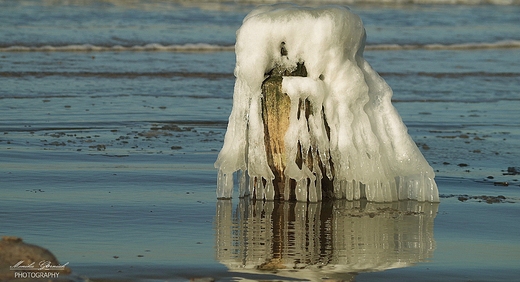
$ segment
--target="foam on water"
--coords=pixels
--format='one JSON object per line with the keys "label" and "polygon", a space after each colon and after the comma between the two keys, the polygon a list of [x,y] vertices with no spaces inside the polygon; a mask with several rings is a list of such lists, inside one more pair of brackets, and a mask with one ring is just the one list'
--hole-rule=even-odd
{"label": "foam on water", "polygon": [[366,46],[365,50],[466,50],[489,49],[507,49],[520,48],[520,40],[500,40],[502,41],[491,42],[471,43],[449,44],[406,44],[402,45],[398,44],[377,44]]}
{"label": "foam on water", "polygon": [[[339,7],[310,9],[290,5],[260,6],[247,15],[237,34],[236,52],[237,60],[235,71],[236,80],[233,101],[233,106],[223,147],[215,164],[219,170],[217,196],[221,198],[231,198],[233,187],[233,173],[239,170],[244,171],[251,178],[249,192],[259,198],[274,200],[273,181],[275,177],[268,164],[264,140],[264,131],[261,108],[263,96],[261,87],[267,73],[279,68],[294,70],[298,64],[306,65],[307,77],[283,77],[282,89],[291,99],[289,127],[285,135],[285,150],[287,166],[284,172],[286,179],[292,179],[297,183],[295,189],[296,199],[302,201],[321,201],[321,178],[327,177],[334,182],[334,198],[360,199],[365,198],[371,201],[394,201],[402,199],[410,199],[422,201],[439,201],[433,170],[421,154],[391,102],[392,90],[363,58],[366,34],[361,19],[347,9]],[[315,164],[310,166],[304,163],[300,168],[295,161],[299,149],[303,158],[310,155]],[[300,104],[309,101],[311,109],[308,117],[299,116]],[[241,188],[241,195],[248,193],[245,188]],[[287,54],[279,51],[282,45]]]}
{"label": "foam on water", "polygon": [[26,46],[16,45],[4,47],[0,47],[0,52],[103,52],[110,51],[114,52],[133,51],[158,51],[181,52],[205,52],[228,51],[234,50],[234,46],[219,45],[202,43],[175,45],[164,45],[157,43],[151,43],[144,45],[124,46],[120,45],[106,46],[87,44],[78,44],[58,46],[49,45],[41,46]]}
{"label": "foam on water", "polygon": [[[164,45],[157,43],[151,43],[143,45],[124,46],[120,45],[106,46],[90,44],[51,45],[35,46],[11,45],[13,46],[0,47],[0,52],[138,52],[142,51],[151,52],[210,52],[221,52],[234,51],[236,46],[230,45],[223,45],[203,43],[181,44]],[[470,43],[448,44],[435,43],[427,44],[374,44],[365,46],[365,50],[376,51],[403,50],[469,50],[492,49],[515,49],[520,48],[520,40],[502,40],[494,42],[476,42]]]}

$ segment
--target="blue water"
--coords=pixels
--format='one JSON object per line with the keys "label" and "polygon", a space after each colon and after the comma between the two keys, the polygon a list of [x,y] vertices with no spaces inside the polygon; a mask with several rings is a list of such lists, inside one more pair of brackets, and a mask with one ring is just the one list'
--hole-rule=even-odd
{"label": "blue water", "polygon": [[[235,33],[245,15],[259,3],[236,1],[36,1],[0,1],[0,235],[21,236],[25,241],[49,248],[61,262],[68,262],[77,278],[147,281],[185,281],[195,277],[213,277],[220,281],[236,281],[237,277],[255,280],[284,280],[282,272],[270,271],[247,273],[237,271],[225,261],[223,245],[230,244],[238,248],[233,258],[244,261],[253,258],[262,261],[279,254],[295,258],[300,237],[325,247],[320,250],[307,248],[301,258],[309,267],[318,262],[340,260],[330,253],[353,252],[329,229],[331,222],[344,222],[342,229],[348,231],[348,222],[358,222],[350,213],[361,209],[361,225],[370,226],[371,207],[346,208],[336,203],[337,214],[328,216],[325,207],[284,207],[292,217],[283,229],[288,235],[288,249],[280,253],[267,251],[251,257],[249,247],[271,239],[234,235],[279,230],[263,217],[272,213],[269,207],[255,206],[258,212],[240,216],[246,209],[235,198],[230,206],[215,199],[216,170],[212,167],[222,143],[232,103]],[[433,214],[415,213],[402,208],[395,221],[386,213],[374,217],[390,227],[381,231],[396,240],[380,242],[402,251],[401,246],[416,246],[400,253],[410,253],[405,259],[395,252],[381,257],[412,262],[412,266],[379,272],[375,262],[355,276],[356,281],[420,280],[441,281],[510,281],[518,277],[520,227],[515,216],[520,212],[520,177],[507,172],[508,167],[520,167],[520,6],[478,4],[442,5],[432,0],[425,4],[351,4],[350,9],[361,16],[368,34],[365,58],[394,90],[393,102],[423,154],[435,170],[442,201]],[[458,196],[505,195],[506,203],[487,204],[476,198],[461,203]],[[425,227],[418,231],[408,222],[421,218]],[[305,231],[317,240],[307,237],[296,227],[301,217]],[[317,270],[303,277],[326,277]],[[308,222],[322,222],[315,230]],[[342,279],[351,279],[352,267]]]}

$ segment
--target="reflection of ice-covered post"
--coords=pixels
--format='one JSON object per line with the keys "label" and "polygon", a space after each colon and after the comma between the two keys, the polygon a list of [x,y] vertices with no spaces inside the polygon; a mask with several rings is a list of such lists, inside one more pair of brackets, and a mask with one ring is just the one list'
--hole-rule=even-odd
{"label": "reflection of ice-covered post", "polygon": [[[376,271],[409,266],[419,261],[423,261],[432,255],[435,248],[435,242],[433,236],[433,221],[437,212],[437,204],[431,203],[419,203],[415,201],[405,201],[383,204],[356,202],[338,201],[334,208],[332,238],[333,236],[333,249],[337,251],[331,263],[352,269],[369,269]],[[349,234],[354,236],[344,236]]]}
{"label": "reflection of ice-covered post", "polygon": [[334,200],[315,203],[295,202],[251,201],[242,198],[233,212],[230,200],[219,200],[217,205],[216,228],[216,245],[217,259],[232,271],[239,273],[264,273],[269,270],[269,274],[308,280],[326,277],[349,281],[351,273],[376,271],[409,266],[432,257],[435,247],[433,222],[437,212],[438,204],[434,203],[411,201],[401,201],[389,203],[372,203],[365,201]]}
{"label": "reflection of ice-covered post", "polygon": [[325,197],[344,198],[351,200],[365,198],[370,201],[385,202],[407,199],[435,202],[439,200],[433,170],[428,164],[409,135],[399,115],[391,103],[392,90],[364,59],[365,31],[360,18],[345,8],[333,7],[311,9],[290,5],[260,6],[245,17],[242,27],[237,31],[235,81],[233,105],[223,146],[215,165],[219,170],[217,192],[218,198],[231,198],[233,191],[233,173],[240,171],[239,196],[251,194],[258,199],[292,199],[315,202]]}
{"label": "reflection of ice-covered post", "polygon": [[230,238],[230,240],[222,240],[217,242],[218,245],[216,247],[220,252],[221,262],[227,264],[232,265],[238,261],[238,256],[235,255],[237,251],[233,245],[233,241],[236,240],[233,235],[234,229],[237,228],[236,225],[233,221],[232,203],[231,200],[221,200],[217,202],[217,211],[215,221],[216,224],[215,229],[217,238]]}

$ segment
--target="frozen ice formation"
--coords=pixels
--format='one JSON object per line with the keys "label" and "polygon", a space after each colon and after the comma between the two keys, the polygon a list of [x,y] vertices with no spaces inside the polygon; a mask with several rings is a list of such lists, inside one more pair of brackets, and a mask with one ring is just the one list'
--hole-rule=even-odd
{"label": "frozen ice formation", "polygon": [[[366,34],[361,19],[344,7],[330,7],[308,8],[292,5],[260,6],[246,16],[241,27],[237,32],[235,82],[233,103],[223,147],[215,164],[218,169],[217,198],[232,198],[234,184],[233,175],[238,175],[239,196],[252,195],[258,199],[272,200],[278,198],[315,202],[327,197],[354,200],[362,198],[377,202],[388,202],[406,199],[435,202],[440,201],[433,171],[407,132],[406,127],[391,102],[392,90],[363,58]],[[287,128],[283,140],[283,153],[285,188],[281,196],[276,191],[275,174],[269,164],[265,142],[266,136],[263,113],[264,101],[263,84],[270,75],[280,75],[282,92],[290,98]],[[289,75],[301,71],[299,75]]]}

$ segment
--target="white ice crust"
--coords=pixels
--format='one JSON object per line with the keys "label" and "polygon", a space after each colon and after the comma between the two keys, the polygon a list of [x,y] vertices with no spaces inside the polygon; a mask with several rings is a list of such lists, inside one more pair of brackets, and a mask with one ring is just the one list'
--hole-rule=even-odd
{"label": "white ice crust", "polygon": [[[346,8],[333,6],[312,8],[289,5],[259,6],[246,16],[241,27],[237,32],[235,82],[233,105],[223,147],[214,166],[219,169],[217,189],[217,198],[230,198],[233,193],[233,174],[239,170],[239,195],[243,196],[249,193],[270,201],[274,197],[273,174],[268,164],[264,141],[264,129],[262,117],[262,95],[261,86],[268,72],[276,67],[295,69],[298,63],[303,63],[307,71],[307,77],[283,77],[282,89],[291,99],[290,125],[285,138],[287,161],[285,175],[297,181],[296,200],[313,202],[321,200],[321,177],[328,177],[333,181],[335,198],[346,198],[350,200],[365,198],[370,201],[385,202],[407,199],[436,202],[440,201],[433,171],[407,132],[406,127],[391,102],[392,91],[388,84],[376,73],[363,57],[366,35],[361,19]],[[304,165],[301,169],[295,163],[299,142],[303,152],[312,152],[315,160],[320,160],[325,168],[325,175],[318,169],[311,170]],[[309,100],[312,110],[308,118],[297,116],[299,100]],[[279,50],[283,41],[288,54],[284,57]],[[330,128],[330,140],[327,135],[325,124]]]}

